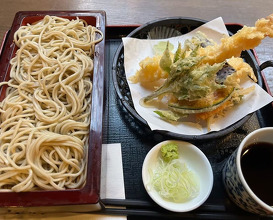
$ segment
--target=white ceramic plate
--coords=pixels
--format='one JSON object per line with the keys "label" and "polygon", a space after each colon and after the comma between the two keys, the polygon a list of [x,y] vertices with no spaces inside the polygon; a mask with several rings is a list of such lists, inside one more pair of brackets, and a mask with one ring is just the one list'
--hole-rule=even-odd
{"label": "white ceramic plate", "polygon": [[[143,164],[142,171],[142,177],[144,186],[146,190],[149,195],[157,204],[166,209],[171,211],[178,212],[185,212],[190,211],[197,208],[205,202],[209,196],[211,192],[213,185],[213,174],[212,169],[210,163],[207,158],[201,150],[194,145],[190,143],[182,141],[169,140],[160,143],[153,147],[146,156]],[[153,187],[149,186],[150,180],[150,176],[149,169],[155,169],[156,164],[157,165],[160,154],[160,150],[161,146],[171,142],[178,144],[179,157],[182,161],[186,163],[189,169],[193,171],[197,176],[199,180],[200,190],[198,196],[188,201],[181,203],[177,203],[165,200],[158,193]]]}

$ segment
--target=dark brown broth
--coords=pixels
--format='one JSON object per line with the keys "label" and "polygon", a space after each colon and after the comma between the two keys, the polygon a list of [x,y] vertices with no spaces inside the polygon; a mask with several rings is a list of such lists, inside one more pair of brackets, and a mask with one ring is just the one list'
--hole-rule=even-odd
{"label": "dark brown broth", "polygon": [[242,151],[241,158],[241,166],[243,175],[247,183],[251,189],[256,195],[258,197],[264,202],[270,206],[273,206],[273,144],[269,143],[258,142],[250,145]]}

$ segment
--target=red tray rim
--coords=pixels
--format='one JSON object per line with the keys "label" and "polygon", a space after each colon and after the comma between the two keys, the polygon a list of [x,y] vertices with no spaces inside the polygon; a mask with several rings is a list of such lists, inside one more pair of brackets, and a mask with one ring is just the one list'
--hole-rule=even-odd
{"label": "red tray rim", "polygon": [[[72,189],[52,191],[45,191],[19,192],[0,192],[0,207],[11,207],[9,206],[26,207],[53,206],[96,204],[99,202],[100,190],[101,158],[102,134],[103,95],[104,80],[104,59],[105,37],[103,40],[95,46],[95,52],[94,67],[93,84],[91,113],[91,119],[89,140],[87,172],[86,183],[81,189]],[[1,58],[0,63],[0,76],[6,76],[9,66],[9,61],[15,49],[13,38],[15,31],[20,27],[23,20],[27,17],[44,17],[45,15],[49,15],[69,18],[80,17],[95,17],[96,26],[105,36],[106,16],[105,10],[92,10],[90,11],[20,11],[16,13],[11,28],[4,36],[0,49],[0,54]]]}

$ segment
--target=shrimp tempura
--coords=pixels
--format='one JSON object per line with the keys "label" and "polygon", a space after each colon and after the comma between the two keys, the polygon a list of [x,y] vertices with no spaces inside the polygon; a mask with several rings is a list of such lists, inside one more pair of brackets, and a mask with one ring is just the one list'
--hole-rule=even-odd
{"label": "shrimp tempura", "polygon": [[203,48],[200,48],[199,53],[200,56],[205,56],[202,62],[211,64],[218,63],[222,62],[229,58],[234,57],[239,57],[242,51],[245,50],[252,49],[259,45],[264,38],[267,37],[273,38],[273,14],[272,14],[266,18],[262,18],[256,21],[255,27],[249,27],[245,26],[235,34],[230,37],[226,37],[221,40],[221,44],[217,44]]}

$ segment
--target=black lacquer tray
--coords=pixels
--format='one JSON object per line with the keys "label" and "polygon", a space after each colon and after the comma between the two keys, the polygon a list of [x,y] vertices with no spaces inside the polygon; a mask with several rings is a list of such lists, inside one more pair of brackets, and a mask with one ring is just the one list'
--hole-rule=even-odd
{"label": "black lacquer tray", "polygon": [[[135,220],[140,219],[144,220],[177,219],[222,219],[273,220],[273,217],[266,217],[250,214],[242,210],[232,203],[227,196],[222,183],[221,171],[226,160],[237,147],[243,138],[252,131],[261,127],[273,126],[272,108],[272,104],[267,105],[253,114],[240,126],[230,132],[214,138],[206,139],[188,140],[192,143],[199,147],[207,156],[213,168],[214,179],[214,183],[212,191],[207,201],[200,207],[193,211],[185,213],[175,213],[167,211],[156,205],[150,198],[146,192],[141,180],[141,171],[144,158],[150,149],[159,142],[170,139],[169,135],[158,132],[153,132],[133,116],[117,94],[112,80],[113,68],[113,63],[115,55],[121,44],[121,38],[126,36],[133,31],[137,30],[138,26],[106,26],[105,54],[104,103],[102,141],[104,144],[117,143],[121,143],[122,151],[123,169],[126,199],[115,199],[107,198],[100,200],[103,208],[99,213],[114,215],[127,215],[129,220]],[[238,24],[227,24],[226,26],[231,33],[238,31],[242,26]],[[267,88],[261,71],[258,71],[259,83],[265,90]],[[254,55],[254,63],[258,61],[254,51],[250,51],[252,58]],[[261,69],[267,67],[270,63],[261,65]]]}
{"label": "black lacquer tray", "polygon": [[[128,36],[141,39],[145,39],[150,38],[151,29],[153,30],[164,27],[173,30],[169,37],[176,36],[176,31],[180,33],[180,34],[184,34],[189,32],[207,22],[199,19],[192,18],[178,17],[172,17],[170,18],[165,18],[153,21],[139,27],[132,31]],[[127,110],[134,118],[142,123],[146,126],[148,126],[147,122],[137,113],[134,107],[129,87],[127,81],[124,68],[124,48],[122,42],[118,48],[113,61],[113,81],[115,89],[119,98],[124,106]],[[226,128],[219,131],[213,132],[208,133],[203,135],[194,135],[180,134],[164,130],[160,130],[154,131],[168,136],[171,138],[177,138],[185,140],[206,140],[212,139],[223,136],[235,130],[243,125],[252,115],[251,113],[240,120]],[[258,79],[258,83],[261,87],[262,84],[261,69],[252,51],[248,50],[242,52],[241,56],[253,69]],[[262,68],[265,68],[271,64],[266,63],[262,65]],[[233,34],[230,30],[229,33],[231,35]],[[160,37],[153,39],[159,39]]]}
{"label": "black lacquer tray", "polygon": [[[188,141],[199,147],[207,156],[212,166],[214,177],[214,183],[212,191],[207,201],[200,207],[193,211],[185,213],[175,213],[167,211],[156,205],[150,198],[146,192],[142,182],[141,171],[143,162],[146,155],[153,146],[162,141],[170,139],[170,136],[163,133],[153,132],[131,114],[120,98],[117,94],[112,80],[113,68],[114,57],[121,43],[121,38],[126,36],[130,33],[138,28],[138,26],[108,26],[106,29],[106,37],[105,64],[106,68],[105,79],[105,100],[103,126],[103,143],[121,143],[122,151],[123,169],[126,199],[114,199],[108,198],[101,200],[105,208],[99,213],[118,215],[127,215],[129,220],[142,219],[142,220],[163,219],[245,219],[253,220],[264,219],[273,219],[273,217],[263,217],[247,213],[239,208],[231,202],[227,196],[222,183],[221,171],[226,160],[237,147],[245,136],[254,130],[262,127],[273,126],[272,105],[270,104],[264,107],[250,116],[248,120],[235,130],[220,137],[216,137],[209,140],[198,139]],[[236,24],[227,24],[228,30],[233,34],[243,26]],[[260,77],[261,86],[265,89],[265,81]],[[251,55],[255,55],[255,51],[250,51]]]}

